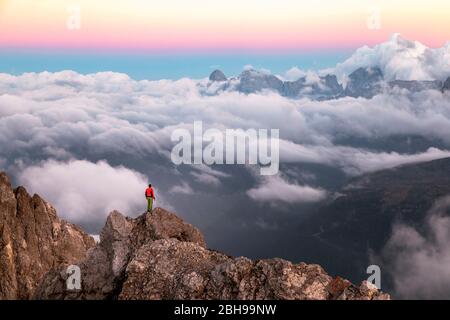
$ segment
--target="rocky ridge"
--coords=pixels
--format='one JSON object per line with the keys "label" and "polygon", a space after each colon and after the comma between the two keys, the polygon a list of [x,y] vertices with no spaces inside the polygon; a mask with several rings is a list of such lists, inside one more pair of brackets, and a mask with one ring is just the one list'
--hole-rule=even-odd
{"label": "rocky ridge", "polygon": [[332,74],[323,76],[319,76],[315,79],[307,79],[307,77],[302,77],[294,81],[284,81],[278,77],[270,73],[251,69],[245,70],[236,78],[232,78],[228,79],[222,71],[216,70],[209,76],[210,84],[217,84],[215,87],[216,93],[225,90],[235,90],[239,92],[247,94],[256,93],[265,90],[273,91],[283,96],[291,98],[297,98],[308,97],[314,100],[327,100],[345,97],[364,98],[369,99],[380,93],[387,92],[398,89],[414,92],[429,90],[445,91],[450,90],[450,77],[444,82],[440,80],[418,81],[420,80],[400,80],[386,81],[382,71],[379,67],[373,67],[359,68],[348,75],[348,80],[345,86],[339,83],[336,76]]}
{"label": "rocky ridge", "polygon": [[86,259],[79,264],[81,270],[82,290],[70,292],[66,288],[67,273],[64,266],[49,272],[37,290],[36,298],[41,299],[214,299],[388,299],[389,295],[381,293],[370,283],[364,282],[358,287],[345,280],[331,277],[318,265],[296,264],[280,259],[271,259],[255,261],[242,257],[235,258],[213,250],[207,249],[202,235],[196,228],[184,222],[175,215],[159,207],[151,214],[144,214],[135,219],[126,218],[116,210],[110,214],[102,232],[100,244],[90,251]]}
{"label": "rocky ridge", "polygon": [[0,173],[0,299],[27,299],[31,298],[39,281],[50,269],[63,263],[70,264],[84,258],[88,249],[94,247],[95,243],[93,238],[88,235],[76,226],[58,218],[55,209],[47,202],[37,195],[30,196],[23,187],[13,189],[9,180],[5,173]]}
{"label": "rocky ridge", "polygon": [[[359,299],[368,300],[389,299],[389,295],[383,293],[366,281],[357,286],[344,279],[331,277],[318,265],[302,263],[296,264],[278,258],[253,261],[244,257],[233,257],[207,248],[203,236],[199,230],[174,214],[159,208],[133,219],[114,210],[108,217],[100,236],[100,242],[94,246],[93,240],[76,227],[58,219],[55,210],[38,196],[28,197],[22,187],[12,191],[5,175],[1,174],[0,207],[2,238],[2,254],[0,262],[2,275],[0,290],[1,298],[6,299],[129,299],[333,299],[348,300]],[[81,290],[67,290],[66,281],[69,275],[66,268],[71,264],[76,264],[81,269]],[[16,228],[17,222],[12,222],[18,211],[22,221],[39,221],[47,219],[49,223],[35,223],[34,228],[27,228],[25,240],[20,227]],[[23,268],[23,266],[40,265],[39,272],[35,273],[31,268]],[[17,286],[18,273],[28,280]],[[29,252],[37,244],[40,254]],[[21,209],[15,212],[16,205]],[[26,245],[19,246],[24,240]]]}

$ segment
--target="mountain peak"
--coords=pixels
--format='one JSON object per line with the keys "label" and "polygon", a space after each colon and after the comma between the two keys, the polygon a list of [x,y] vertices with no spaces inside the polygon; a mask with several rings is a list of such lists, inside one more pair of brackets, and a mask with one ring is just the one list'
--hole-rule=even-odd
{"label": "mountain peak", "polygon": [[210,81],[217,82],[227,81],[227,78],[224,73],[220,70],[216,69],[210,74],[209,79]]}
{"label": "mountain peak", "polygon": [[349,75],[349,80],[346,87],[345,92],[348,96],[355,97],[361,97],[370,98],[379,93],[382,87],[381,83],[383,80],[383,74],[380,68],[376,66],[372,66],[368,67],[361,67],[356,70]]}
{"label": "mountain peak", "polygon": [[37,195],[31,197],[23,186],[14,190],[6,174],[2,172],[0,176],[0,229],[2,233],[0,240],[0,299],[26,299],[31,298],[39,281],[51,268],[62,263],[74,263],[85,256],[88,249],[94,246],[94,239],[89,236],[76,226],[59,219],[56,214],[56,210],[47,202]]}

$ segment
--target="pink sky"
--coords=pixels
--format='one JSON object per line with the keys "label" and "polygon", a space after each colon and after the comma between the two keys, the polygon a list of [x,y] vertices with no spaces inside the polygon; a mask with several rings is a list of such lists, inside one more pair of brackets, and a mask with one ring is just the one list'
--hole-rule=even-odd
{"label": "pink sky", "polygon": [[[278,50],[312,50],[328,48],[354,48],[366,44],[370,45],[384,41],[393,33],[400,33],[406,38],[419,41],[431,47],[440,47],[450,39],[449,1],[437,0],[420,1],[414,0],[405,1],[327,0],[310,1],[286,0],[230,0],[226,1],[212,0],[175,0],[155,1],[131,0],[127,1],[83,0],[76,1],[56,0],[0,0],[0,47],[41,48],[89,48],[146,51],[171,49],[204,50],[222,50],[245,49],[265,51]],[[79,7],[80,16],[76,15]]]}

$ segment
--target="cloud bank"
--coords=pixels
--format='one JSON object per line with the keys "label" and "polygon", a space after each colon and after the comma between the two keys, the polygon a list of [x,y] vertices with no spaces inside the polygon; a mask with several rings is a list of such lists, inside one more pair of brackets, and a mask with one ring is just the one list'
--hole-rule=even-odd
{"label": "cloud bank", "polygon": [[[233,129],[280,129],[280,164],[297,165],[312,163],[335,167],[350,175],[355,175],[409,163],[424,161],[450,156],[450,95],[436,91],[406,92],[381,94],[371,99],[344,98],[326,101],[312,101],[307,98],[292,100],[271,92],[245,95],[238,92],[228,91],[213,95],[209,95],[207,80],[182,79],[175,81],[136,81],[124,74],[108,72],[84,75],[71,71],[28,73],[17,76],[0,73],[0,166],[16,175],[25,168],[40,167],[42,161],[52,160],[63,163],[76,159],[86,159],[95,163],[100,159],[148,174],[150,170],[144,166],[151,163],[151,170],[164,173],[164,169],[171,170],[170,152],[173,145],[169,137],[175,128],[191,129],[194,121],[203,121],[204,128]],[[379,65],[388,76],[405,79],[441,78],[446,74],[450,75],[449,45],[439,49],[429,49],[418,43],[410,42],[395,35],[390,41],[371,48],[361,48],[349,59],[335,68],[337,73],[344,75],[360,66]],[[223,186],[224,179],[233,180],[221,170],[194,166],[183,178],[189,186],[199,183],[217,190]],[[245,189],[256,198],[264,200],[265,190],[256,185]],[[300,183],[293,178],[288,189],[293,194],[298,194]],[[286,184],[277,178],[267,182],[269,186]],[[185,184],[171,191],[190,192]],[[307,81],[314,81],[316,75],[306,71]],[[410,139],[420,139],[421,144],[408,146]],[[290,196],[278,200],[288,202],[293,201]],[[299,74],[298,70],[287,75],[292,78]],[[401,142],[389,143],[395,137]]]}
{"label": "cloud bank", "polygon": [[[342,139],[381,139],[396,135],[414,135],[443,141],[446,145],[450,145],[450,99],[441,93],[431,91],[398,95],[380,95],[371,100],[348,98],[329,101],[291,100],[272,93],[244,95],[236,92],[225,92],[216,96],[203,96],[200,83],[187,79],[176,81],[135,81],[124,75],[115,73],[82,75],[73,72],[45,73],[17,76],[0,74],[0,88],[4,94],[0,95],[0,156],[8,160],[9,164],[18,158],[31,161],[37,151],[41,156],[65,160],[84,154],[100,156],[107,154],[130,155],[140,158],[156,154],[167,155],[172,146],[170,135],[173,129],[180,127],[191,128],[193,121],[202,120],[206,127],[229,128],[279,128],[281,139],[305,147],[305,151],[320,147],[334,152]],[[289,158],[288,152],[280,157]]]}
{"label": "cloud bank", "polygon": [[18,175],[19,182],[29,188],[30,192],[37,193],[53,204],[57,208],[59,216],[74,223],[86,224],[86,222],[103,224],[109,212],[115,209],[129,216],[134,216],[144,211],[145,207],[144,190],[147,183],[147,178],[138,172],[122,167],[113,167],[104,161],[94,163],[83,160],[75,160],[67,162],[59,162],[50,160],[38,165],[28,167]]}
{"label": "cloud bank", "polygon": [[387,80],[444,80],[450,76],[450,42],[440,48],[429,48],[417,41],[410,41],[401,37],[400,34],[394,34],[389,41],[383,43],[372,47],[365,46],[359,49],[348,59],[344,62],[337,65],[334,71],[339,78],[343,79],[359,67],[380,67]]}
{"label": "cloud bank", "polygon": [[173,186],[169,191],[169,192],[181,194],[190,195],[194,193],[194,191],[187,182],[183,182],[179,185]]}
{"label": "cloud bank", "polygon": [[290,183],[279,175],[262,178],[259,186],[256,187],[247,191],[247,195],[254,200],[264,202],[273,203],[279,201],[289,203],[299,203],[316,202],[322,200],[326,197],[326,192],[321,189],[311,188],[313,187],[299,185],[295,183]]}
{"label": "cloud bank", "polygon": [[394,280],[395,290],[398,297],[405,299],[448,299],[450,292],[450,248],[448,244],[450,243],[450,218],[448,214],[450,207],[450,195],[438,201],[430,211],[427,217],[424,230],[420,230],[411,226],[403,224],[397,225],[393,230],[392,235],[383,251],[384,266]]}
{"label": "cloud bank", "polygon": [[439,48],[430,48],[417,41],[411,41],[404,38],[399,34],[395,34],[387,41],[372,47],[366,46],[357,49],[348,59],[332,68],[329,68],[317,71],[311,70],[303,70],[297,67],[294,67],[288,70],[283,74],[279,75],[281,79],[293,81],[303,77],[312,81],[320,75],[335,74],[341,83],[346,84],[349,75],[358,68],[379,67],[383,73],[385,80],[389,81],[396,80],[438,80],[445,81],[450,75],[450,42]]}

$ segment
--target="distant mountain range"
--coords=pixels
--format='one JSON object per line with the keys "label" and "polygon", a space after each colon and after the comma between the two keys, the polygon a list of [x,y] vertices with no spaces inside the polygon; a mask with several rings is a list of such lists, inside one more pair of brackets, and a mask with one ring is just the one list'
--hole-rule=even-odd
{"label": "distant mountain range", "polygon": [[245,70],[237,77],[228,79],[222,71],[216,70],[211,73],[209,80],[208,87],[213,89],[214,94],[223,91],[237,91],[247,94],[270,90],[278,93],[283,96],[291,98],[297,98],[308,97],[315,100],[326,100],[344,97],[361,97],[370,99],[376,95],[385,92],[391,92],[394,90],[405,90],[413,92],[428,90],[436,90],[444,92],[450,89],[450,77],[444,82],[440,80],[431,80],[427,81],[419,80],[397,80],[389,81],[385,80],[382,70],[378,67],[362,67],[357,69],[348,76],[348,80],[346,84],[339,83],[336,75],[330,74],[323,76],[318,76],[311,79],[307,77],[302,77],[294,81],[285,81],[274,75],[269,73],[252,69]]}

